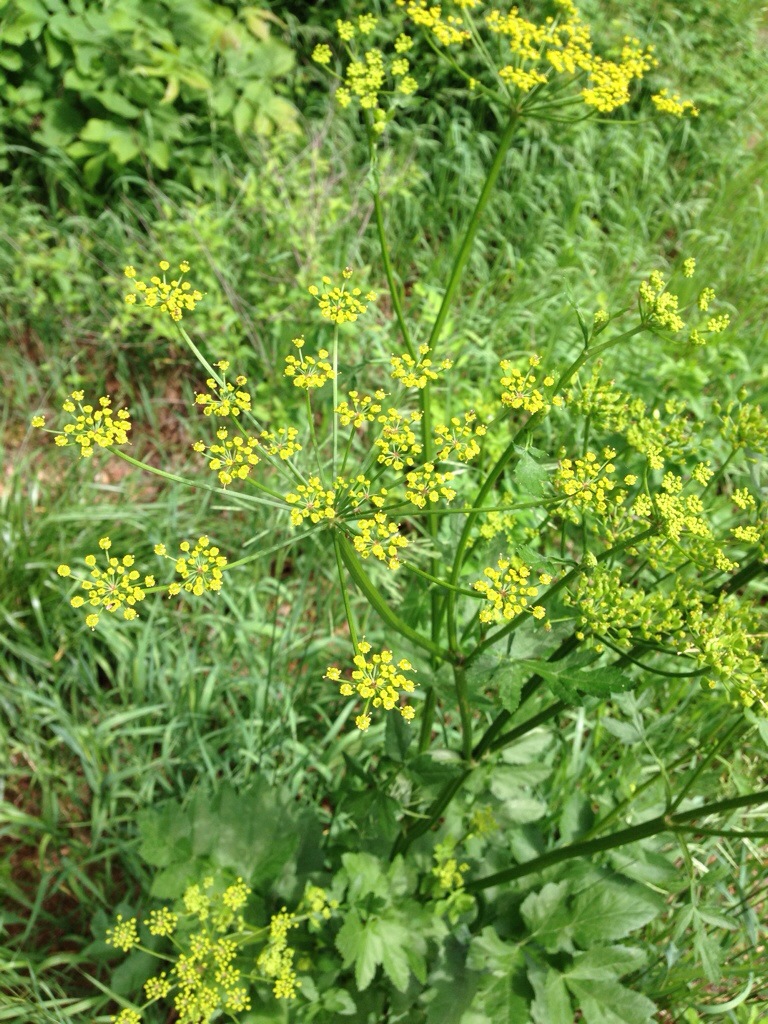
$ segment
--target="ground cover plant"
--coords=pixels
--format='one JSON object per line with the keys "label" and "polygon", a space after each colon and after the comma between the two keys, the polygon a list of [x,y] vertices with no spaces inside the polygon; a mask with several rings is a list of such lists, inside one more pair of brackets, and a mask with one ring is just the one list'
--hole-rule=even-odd
{"label": "ground cover plant", "polygon": [[[557,181],[566,195],[603,134],[626,133],[628,164],[656,107],[686,139],[702,114],[677,94],[645,45],[564,3],[522,15],[469,2],[437,10],[417,3],[314,22],[306,57],[336,81],[334,122],[358,158],[367,197],[313,195],[364,226],[308,243],[301,271],[270,295],[260,333],[217,333],[205,306],[224,317],[231,281],[200,284],[207,221],[178,218],[182,233],[137,243],[147,214],[110,224],[125,271],[104,278],[117,342],[91,364],[45,347],[52,382],[35,397],[32,444],[47,433],[46,476],[31,487],[20,473],[3,490],[7,576],[3,668],[11,769],[6,780],[8,1004],[4,1019],[199,1020],[536,1021],[758,1020],[765,995],[760,917],[765,774],[764,463],[768,430],[761,403],[759,299],[739,321],[710,245],[697,247],[707,219],[668,221],[665,249],[601,255],[601,286],[590,280],[619,199],[603,213],[582,196],[571,214],[596,240],[588,255],[546,215],[546,173],[575,158]],[[547,230],[527,249],[554,282],[519,309],[524,260],[506,247],[503,208],[532,164],[522,235]],[[461,189],[426,137],[421,168],[408,153],[417,126],[453,127],[467,164]],[[253,185],[253,210],[268,209],[298,247],[314,206],[285,186],[293,211],[282,223],[278,187]],[[161,382],[178,415],[162,417],[149,389],[169,357],[186,370]],[[320,104],[322,76],[306,63],[306,105]],[[288,143],[277,143],[275,165],[292,158],[298,182],[308,181]],[[172,217],[185,200],[147,192]],[[20,565],[32,584],[22,600],[13,579]],[[260,298],[273,263],[249,280]],[[477,151],[461,147],[477,126]],[[594,167],[594,198],[606,194]]]}

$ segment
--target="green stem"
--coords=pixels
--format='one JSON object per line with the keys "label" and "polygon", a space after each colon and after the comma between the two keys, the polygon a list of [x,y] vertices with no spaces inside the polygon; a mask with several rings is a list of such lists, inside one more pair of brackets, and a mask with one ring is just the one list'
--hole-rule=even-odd
{"label": "green stem", "polygon": [[279,508],[287,508],[281,495],[253,481],[252,482],[258,489],[279,500],[271,501],[261,497],[228,491],[224,488],[216,487],[170,473],[130,456],[115,446],[108,446],[107,450],[128,463],[138,468],[164,479],[195,489],[205,490],[230,497],[234,494],[247,502],[263,504]]}
{"label": "green stem", "polygon": [[390,856],[391,860],[399,853],[403,853],[417,838],[427,832],[440,817],[445,809],[471,773],[473,769],[471,767],[466,769],[447,784],[429,808],[425,817],[414,823],[408,831],[402,831],[393,845]]}
{"label": "green stem", "polygon": [[462,738],[462,755],[465,762],[469,763],[472,758],[472,718],[468,695],[466,672],[462,667],[454,665],[454,679],[461,724]]}
{"label": "green stem", "polygon": [[[403,341],[411,357],[417,361],[416,350],[405,320],[403,305],[396,285],[386,236],[381,198],[379,189],[378,172],[374,174],[375,186],[373,193],[374,212],[380,248],[384,270],[393,307]],[[373,159],[370,166],[375,167]]]}
{"label": "green stem", "polygon": [[432,640],[417,632],[394,612],[362,569],[354,549],[343,534],[337,533],[337,541],[343,561],[350,575],[358,588],[383,621],[417,646],[427,651],[441,661],[454,661],[451,652],[442,648]]}
{"label": "green stem", "polygon": [[571,844],[538,857],[496,873],[469,882],[466,887],[469,892],[479,891],[533,874],[537,874],[558,863],[581,857],[591,857],[598,853],[617,848],[667,832],[673,832],[688,822],[713,814],[723,813],[745,807],[768,803],[768,789],[758,792],[715,802],[681,814],[661,815],[611,835]]}
{"label": "green stem", "polygon": [[427,343],[434,359],[434,350],[441,335],[454,297],[459,285],[463,271],[469,258],[481,220],[503,165],[517,126],[518,113],[514,110],[499,140],[497,151],[476,204],[459,250],[454,261],[440,308],[434,323]]}
{"label": "green stem", "polygon": [[344,565],[337,531],[333,531],[333,542],[339,580],[346,617],[355,654],[358,654],[358,636],[353,617],[349,596],[344,577]]}
{"label": "green stem", "polygon": [[434,685],[430,685],[427,689],[421,715],[421,723],[419,741],[418,747],[419,753],[425,753],[429,748],[436,707],[436,694]]}

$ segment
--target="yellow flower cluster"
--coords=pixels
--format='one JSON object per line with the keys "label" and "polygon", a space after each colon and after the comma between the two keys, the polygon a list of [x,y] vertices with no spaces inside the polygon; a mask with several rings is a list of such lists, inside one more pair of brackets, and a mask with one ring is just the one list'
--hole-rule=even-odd
{"label": "yellow flower cluster", "polygon": [[352,507],[357,508],[365,502],[369,502],[377,508],[381,508],[385,503],[388,492],[385,487],[377,491],[371,491],[371,481],[362,474],[358,474],[348,485],[340,478],[336,485],[340,488],[343,486],[347,488],[347,497]]}
{"label": "yellow flower cluster", "polygon": [[[342,271],[343,283],[339,286],[332,286],[332,278],[323,275],[322,281],[323,289],[315,285],[310,286],[308,290],[318,303],[321,315],[325,318],[339,325],[344,323],[357,321],[358,317],[366,312],[367,306],[361,299],[362,292],[360,288],[347,289],[347,283],[352,276],[352,270],[347,267]],[[368,292],[364,297],[367,302],[372,302],[376,300],[376,293]]]}
{"label": "yellow flower cluster", "polygon": [[365,559],[372,555],[393,570],[397,569],[401,563],[398,552],[408,545],[407,538],[400,534],[398,525],[390,520],[384,512],[378,512],[371,518],[364,518],[357,521],[357,527],[361,532],[353,537],[353,544],[358,553]]}
{"label": "yellow flower cluster", "polygon": [[426,0],[396,0],[398,6],[404,7],[407,15],[416,25],[428,29],[439,44],[443,46],[460,45],[472,38],[470,32],[463,24],[461,17],[449,14],[444,14],[443,6],[431,4]]}
{"label": "yellow flower cluster", "polygon": [[295,493],[289,493],[284,496],[287,503],[300,507],[292,509],[290,517],[293,526],[299,526],[307,519],[316,524],[324,520],[334,519],[336,512],[335,508],[336,492],[332,489],[325,489],[318,476],[310,476],[306,485],[302,484],[297,485]]}
{"label": "yellow flower cluster", "polygon": [[220,483],[225,487],[237,479],[244,479],[248,477],[252,467],[261,462],[256,450],[260,447],[259,439],[249,436],[234,435],[231,439],[226,428],[220,428],[217,432],[218,443],[207,445],[202,441],[195,442],[192,446],[195,451],[204,455],[212,472],[217,472]]}
{"label": "yellow flower cluster", "polygon": [[294,386],[307,390],[318,389],[337,375],[328,361],[329,353],[324,349],[319,349],[317,356],[307,355],[302,351],[305,341],[303,337],[298,337],[292,342],[299,352],[299,358],[291,354],[286,357],[286,367],[284,371],[285,376],[293,379]]}
{"label": "yellow flower cluster", "polygon": [[353,696],[356,692],[365,702],[364,709],[356,719],[356,726],[364,732],[371,724],[370,708],[382,707],[387,711],[397,709],[406,722],[414,719],[415,711],[411,705],[399,703],[402,695],[413,693],[415,684],[405,673],[413,671],[413,666],[405,658],[395,663],[392,652],[386,649],[367,657],[373,648],[364,640],[357,643],[357,652],[353,659],[352,682],[342,680],[341,671],[335,667],[329,667],[324,677],[334,682],[340,682],[340,693],[344,696]]}
{"label": "yellow flower cluster", "polygon": [[454,489],[447,486],[448,482],[454,478],[454,474],[450,472],[445,473],[437,472],[434,463],[427,463],[406,474],[406,498],[418,508],[425,508],[428,502],[434,503],[439,501],[441,497],[450,502],[455,498],[457,493]]}
{"label": "yellow flower cluster", "polygon": [[[106,557],[106,569],[98,569],[96,555],[87,555],[84,560],[90,571],[89,578],[76,577],[67,564],[59,565],[57,571],[60,577],[77,579],[87,596],[75,595],[69,600],[72,607],[79,608],[88,603],[92,608],[114,613],[122,609],[124,619],[131,620],[137,618],[136,603],[145,599],[145,589],[156,586],[154,577],[148,575],[144,577],[143,585],[139,583],[140,573],[132,568],[135,560],[129,553],[120,560],[115,557]],[[100,620],[100,612],[93,611],[86,616],[86,624],[93,630]],[[100,539],[99,546],[104,552],[108,552],[112,543],[108,536]]]}
{"label": "yellow flower cluster", "polygon": [[427,344],[420,345],[418,361],[408,353],[391,356],[391,377],[395,380],[401,381],[404,386],[410,388],[424,389],[429,382],[437,381],[440,372],[451,368],[453,364],[451,360],[445,359],[435,366],[429,357],[430,349]]}
{"label": "yellow flower cluster", "polygon": [[296,915],[288,913],[284,906],[279,913],[272,916],[269,928],[269,940],[267,945],[258,957],[257,966],[268,978],[273,979],[273,995],[279,999],[294,999],[299,985],[293,966],[295,952],[288,944],[288,934],[290,929],[298,927]]}
{"label": "yellow flower cluster", "polygon": [[260,435],[264,451],[270,456],[277,456],[283,461],[287,460],[303,448],[296,440],[298,436],[298,428],[292,427],[280,427],[275,431],[263,430]]}
{"label": "yellow flower cluster", "polygon": [[229,362],[224,359],[214,364],[221,372],[222,376],[221,383],[213,378],[207,378],[206,385],[215,393],[196,393],[195,400],[197,405],[202,405],[205,416],[230,417],[238,417],[242,413],[251,411],[252,401],[250,394],[242,389],[247,382],[247,378],[241,375],[236,376],[234,385],[226,380],[226,372],[229,367]]}
{"label": "yellow flower cluster", "polygon": [[[581,522],[580,514],[588,511],[605,517],[611,508],[623,504],[627,493],[622,489],[617,489],[617,482],[613,477],[616,471],[615,465],[610,461],[617,454],[614,449],[606,448],[603,453],[603,462],[593,451],[587,451],[583,457],[561,459],[553,478],[553,484],[556,491],[567,499],[560,508],[562,514],[574,522]],[[636,481],[636,477],[628,475],[623,479],[626,486],[632,486]]]}
{"label": "yellow flower cluster", "polygon": [[436,844],[433,855],[435,864],[430,871],[437,881],[438,886],[443,893],[450,893],[462,889],[464,885],[463,875],[469,870],[469,865],[464,862],[460,863],[454,855],[455,849],[455,841],[449,839],[441,843]]}
{"label": "yellow flower cluster", "polygon": [[652,94],[651,99],[657,109],[664,113],[668,113],[679,118],[684,116],[687,112],[693,117],[697,117],[699,113],[698,108],[689,100],[682,100],[678,93],[671,94],[668,89],[663,89],[657,94]]}
{"label": "yellow flower cluster", "polygon": [[122,915],[117,914],[114,927],[106,930],[105,943],[126,953],[140,944],[137,928],[137,918],[132,918],[128,920],[124,920]]}
{"label": "yellow flower cluster", "polygon": [[194,547],[187,541],[180,542],[181,555],[175,558],[167,554],[167,550],[164,544],[155,545],[154,551],[157,555],[173,561],[176,573],[181,576],[183,583],[173,582],[169,587],[169,596],[177,595],[183,590],[198,596],[207,591],[219,591],[222,586],[223,569],[227,566],[227,558],[220,553],[219,547],[210,545],[208,536],[200,536]]}
{"label": "yellow flower cluster", "polygon": [[341,425],[345,427],[351,425],[358,429],[364,426],[365,422],[373,422],[382,409],[381,403],[387,395],[382,389],[377,389],[373,395],[361,395],[355,390],[348,392],[349,402],[341,402],[335,410]]}
{"label": "yellow flower cluster", "polygon": [[[76,443],[80,448],[80,456],[88,458],[93,455],[96,446],[104,448],[128,443],[128,435],[132,427],[128,410],[120,409],[114,415],[111,406],[111,400],[106,396],[98,399],[98,409],[90,404],[83,405],[84,392],[76,389],[62,405],[62,410],[73,417],[73,422],[65,424],[62,431],[46,431],[55,434],[55,443],[61,447]],[[30,426],[40,429],[45,428],[45,418],[39,415],[32,418]]]}
{"label": "yellow flower cluster", "polygon": [[435,455],[437,459],[447,459],[452,458],[465,463],[469,462],[480,454],[480,446],[476,438],[486,435],[487,430],[485,425],[476,423],[476,415],[475,411],[464,412],[463,421],[458,417],[452,417],[449,424],[438,424],[434,428]]}
{"label": "yellow flower cluster", "polygon": [[[531,569],[517,556],[509,558],[499,557],[496,567],[486,567],[483,572],[486,579],[476,581],[472,587],[483,595],[490,606],[484,606],[479,613],[480,621],[486,623],[497,623],[510,620],[524,611],[529,611],[538,620],[545,616],[545,609],[540,605],[530,606],[529,600],[538,596],[539,587],[531,582]],[[552,582],[549,574],[539,574],[539,583],[544,586]]]}
{"label": "yellow flower cluster", "polygon": [[190,270],[189,262],[183,261],[179,266],[180,276],[171,280],[166,280],[166,272],[171,268],[167,260],[161,260],[159,266],[163,276],[153,276],[148,286],[144,281],[136,280],[136,270],[132,265],[125,268],[125,276],[130,279],[134,290],[125,296],[126,303],[135,304],[140,297],[148,307],[154,307],[159,305],[161,312],[167,312],[174,321],[180,321],[183,317],[183,310],[192,311],[204,296],[197,290],[193,289],[189,282],[183,280],[183,276]]}
{"label": "yellow flower cluster", "polygon": [[639,296],[645,308],[646,317],[652,325],[658,328],[669,330],[676,333],[684,330],[686,325],[679,312],[679,296],[666,291],[667,285],[659,271],[653,271],[649,276],[648,280],[642,282],[639,288]]}
{"label": "yellow flower cluster", "polygon": [[[548,409],[550,404],[563,405],[562,397],[558,396],[553,396],[548,403],[540,389],[536,387],[537,378],[532,371],[540,362],[540,356],[532,355],[528,360],[530,369],[525,375],[508,360],[501,361],[500,365],[504,375],[500,382],[504,390],[501,396],[501,400],[503,404],[515,410],[520,409],[532,414]],[[550,374],[546,374],[540,384],[546,388],[551,388],[555,383],[555,378]]]}
{"label": "yellow flower cluster", "polygon": [[757,454],[768,455],[768,417],[760,405],[741,401],[729,403],[723,410],[716,404],[715,411],[721,414],[721,435],[733,448],[750,450]]}
{"label": "yellow flower cluster", "polygon": [[[387,114],[382,104],[382,97],[395,95],[410,96],[418,90],[418,83],[411,73],[410,61],[404,55],[413,44],[409,36],[401,33],[395,41],[394,48],[397,55],[392,59],[379,47],[366,44],[367,48],[361,51],[352,42],[358,38],[371,35],[378,27],[378,20],[372,13],[358,16],[357,23],[347,20],[338,20],[336,25],[338,37],[345,46],[350,59],[335,95],[339,105],[345,108],[356,101],[362,109],[371,112],[370,128],[376,134],[381,134],[386,128]],[[312,59],[322,66],[330,65],[333,56],[331,48],[325,44],[320,44],[313,50]]]}
{"label": "yellow flower cluster", "polygon": [[415,465],[415,459],[422,451],[422,446],[418,441],[411,425],[421,421],[421,413],[416,411],[403,413],[391,407],[377,419],[382,425],[381,435],[373,442],[379,450],[378,462],[398,470]]}
{"label": "yellow flower cluster", "polygon": [[[263,977],[273,982],[273,993],[277,999],[294,999],[298,985],[293,966],[294,952],[287,944],[288,931],[306,920],[312,929],[320,928],[338,906],[319,886],[307,885],[301,904],[302,916],[282,910],[271,918],[268,928],[255,928],[247,923],[243,913],[253,892],[241,877],[225,887],[210,876],[186,888],[175,913],[167,907],[151,911],[144,923],[151,935],[172,940],[172,956],[148,948],[144,952],[161,960],[164,969],[144,983],[144,994],[150,1003],[173,996],[173,1019],[180,1024],[197,1024],[250,1010],[249,982],[255,977],[253,957],[247,955],[246,947],[256,942],[264,943],[254,965]],[[114,926],[106,931],[106,943],[125,952],[141,947],[136,918],[125,920],[119,915]],[[114,1024],[141,1024],[141,1013],[124,1009],[118,1016],[111,1018]]]}

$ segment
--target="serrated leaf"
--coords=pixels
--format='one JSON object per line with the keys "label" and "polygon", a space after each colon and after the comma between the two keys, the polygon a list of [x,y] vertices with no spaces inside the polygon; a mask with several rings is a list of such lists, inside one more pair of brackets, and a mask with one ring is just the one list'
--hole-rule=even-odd
{"label": "serrated leaf", "polygon": [[596,886],[579,893],[572,902],[572,933],[577,944],[584,948],[622,938],[651,921],[660,911],[663,905],[662,899],[646,887],[617,878],[607,878]]}
{"label": "serrated leaf", "polygon": [[612,946],[595,947],[584,953],[577,955],[572,966],[568,972],[569,977],[581,980],[616,980],[627,974],[643,967],[647,960],[647,955],[642,949],[617,945]]}
{"label": "serrated leaf", "polygon": [[562,976],[557,971],[550,969],[546,971],[529,969],[528,976],[535,993],[535,998],[530,1007],[532,1017],[535,1024],[573,1024],[574,1015],[567,989]]}
{"label": "serrated leaf", "polygon": [[646,997],[630,990],[618,982],[612,981],[585,981],[571,977],[566,973],[565,978],[567,986],[574,996],[577,1008],[581,1011],[585,1024],[654,1024],[657,1007]]}
{"label": "serrated leaf", "polygon": [[383,951],[380,938],[373,929],[367,928],[357,912],[353,909],[347,915],[343,924],[336,937],[335,944],[343,959],[344,968],[354,965],[356,982],[359,992],[365,990],[371,982],[382,957]]}
{"label": "serrated leaf", "polygon": [[537,893],[530,893],[521,905],[521,913],[532,937],[550,953],[572,949],[571,932],[571,913],[568,905],[569,885],[567,881],[555,883],[548,883]]}
{"label": "serrated leaf", "polygon": [[534,498],[539,498],[544,495],[549,475],[547,469],[541,465],[526,451],[521,451],[513,475],[514,484],[516,489],[520,494]]}

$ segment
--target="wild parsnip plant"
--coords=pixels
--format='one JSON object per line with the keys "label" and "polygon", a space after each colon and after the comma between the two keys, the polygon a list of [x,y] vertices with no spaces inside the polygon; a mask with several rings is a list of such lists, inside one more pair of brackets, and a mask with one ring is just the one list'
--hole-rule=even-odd
{"label": "wild parsnip plant", "polygon": [[[629,36],[602,52],[573,1],[556,0],[543,18],[475,0],[435,5],[397,0],[382,18],[368,12],[337,23],[334,40],[316,45],[312,58],[335,79],[335,99],[367,136],[373,209],[386,296],[369,287],[365,269],[328,267],[295,320],[282,371],[298,395],[294,420],[268,423],[258,414],[250,381],[224,359],[211,364],[185,327],[204,297],[184,252],[177,272],[165,258],[146,284],[129,265],[127,303],[147,316],[169,316],[202,371],[193,409],[200,474],[186,479],[129,455],[131,419],[109,396],[73,391],[50,427],[39,413],[31,422],[86,459],[101,449],[160,478],[225,496],[231,508],[269,512],[280,545],[312,544],[331,553],[344,617],[332,630],[347,652],[323,676],[347,702],[365,742],[416,749],[411,784],[391,787],[397,806],[388,868],[370,850],[347,851],[326,867],[333,876],[317,927],[343,922],[332,940],[342,959],[296,1011],[298,1020],[330,1020],[339,1012],[364,1021],[369,1004],[343,1004],[343,971],[354,965],[357,992],[366,992],[379,965],[398,995],[376,1007],[382,1018],[437,1021],[456,941],[469,976],[451,1020],[514,1019],[570,1024],[577,1009],[586,1021],[650,1022],[656,1010],[641,985],[647,953],[615,943],[660,917],[669,876],[671,843],[690,868],[689,898],[698,906],[687,833],[712,831],[750,838],[738,815],[768,801],[765,790],[689,803],[689,796],[717,758],[724,739],[715,729],[695,751],[670,748],[670,760],[609,807],[583,799],[545,836],[525,830],[547,813],[526,791],[522,808],[504,769],[526,764],[519,791],[536,778],[525,744],[548,759],[547,727],[572,709],[624,707],[636,720],[633,741],[646,742],[642,721],[657,679],[678,681],[681,702],[706,701],[731,736],[761,717],[768,706],[763,591],[768,526],[761,459],[768,453],[768,417],[746,391],[725,403],[706,393],[695,404],[669,395],[651,404],[608,369],[641,342],[652,360],[728,345],[730,318],[707,279],[706,255],[683,254],[670,272],[650,268],[633,292],[562,323],[557,341],[536,351],[517,341],[499,353],[496,391],[457,405],[452,380],[473,375],[471,343],[446,327],[486,209],[510,148],[531,123],[620,116],[657,65],[651,48]],[[480,99],[500,126],[497,147],[431,321],[411,313],[406,269],[392,265],[381,186],[380,150],[403,105],[414,105],[438,72],[467,98]],[[149,934],[175,942],[174,966],[145,984],[147,1001],[168,998],[188,1024],[250,1009],[250,983],[273,977],[276,998],[297,997],[283,909],[259,932],[237,915],[249,891],[242,879],[223,890],[206,874],[180,897],[196,931],[170,906],[158,912],[169,926]],[[219,549],[211,522],[196,542],[168,535],[145,564],[132,554],[83,553],[84,570],[60,564],[58,574],[77,583],[68,600],[95,630],[106,612],[135,620],[152,594],[218,601],[232,572],[244,572],[261,556]],[[677,118],[697,117],[695,105],[667,89],[651,90],[651,110]],[[658,874],[619,868],[615,852],[645,842]],[[137,920],[117,922],[106,941],[127,953],[140,944]],[[370,344],[371,324],[390,318],[397,334],[387,361]],[[248,969],[238,959],[257,934],[268,943]],[[139,1024],[143,1009],[122,1009],[117,1024]],[[717,977],[702,938],[701,967],[708,981]],[[615,858],[589,867],[599,853]],[[521,925],[503,926],[505,912]]]}

